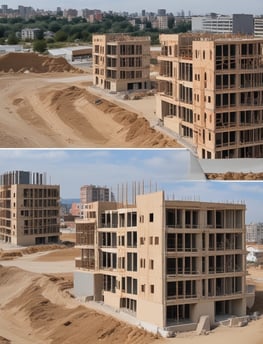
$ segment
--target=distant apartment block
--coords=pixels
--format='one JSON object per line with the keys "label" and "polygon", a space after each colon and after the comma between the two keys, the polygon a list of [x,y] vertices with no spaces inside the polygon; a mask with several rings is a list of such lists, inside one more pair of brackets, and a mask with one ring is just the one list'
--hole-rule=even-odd
{"label": "distant apartment block", "polygon": [[96,86],[110,91],[117,92],[146,89],[150,89],[150,37],[134,37],[122,34],[105,34],[97,35],[93,35],[93,84]]}
{"label": "distant apartment block", "polygon": [[247,294],[246,285],[245,214],[245,205],[188,201],[165,200],[164,191],[141,195],[137,195],[135,204],[123,204],[112,202],[96,202],[87,204],[86,218],[76,220],[76,247],[80,249],[80,257],[76,258],[76,269],[74,273],[74,295],[104,303],[117,311],[128,312],[140,321],[141,327],[146,324],[169,331],[182,331],[195,329],[201,315],[208,315],[212,324],[221,315],[233,315],[242,316],[246,314],[247,296],[251,297],[253,302],[253,294]]}
{"label": "distant apartment block", "polygon": [[158,118],[162,121],[164,126],[174,131],[193,147],[199,158],[263,158],[263,39],[248,36],[228,35],[198,34],[189,34],[160,35],[161,53],[158,59],[160,64],[159,89],[156,98],[157,105],[156,112]]}
{"label": "distant apartment block", "polygon": [[159,17],[160,16],[166,16],[166,9],[158,9],[157,13]]}
{"label": "distant apartment block", "polygon": [[254,243],[263,244],[263,223],[252,223],[247,225],[246,226],[246,241],[250,243]]}
{"label": "distant apartment block", "polygon": [[255,37],[263,37],[263,18],[262,16],[260,17],[255,17],[254,20],[254,33]]}
{"label": "distant apartment block", "polygon": [[33,173],[25,171],[16,171],[12,172],[8,172],[0,176],[0,240],[12,244],[25,246],[29,245],[55,243],[59,241],[59,210],[60,188],[58,185],[47,185],[45,179],[45,174],[39,173]]}
{"label": "distant apartment block", "polygon": [[69,20],[78,16],[78,12],[77,9],[64,9],[63,12],[63,17],[69,18],[67,19]]}
{"label": "distant apartment block", "polygon": [[215,14],[208,16],[192,16],[192,32],[202,32],[217,33],[221,34],[225,33],[244,34],[253,35],[254,31],[254,20],[253,15],[246,14],[242,14],[224,15]]}
{"label": "distant apartment block", "polygon": [[167,30],[168,28],[168,16],[164,15],[166,16],[160,16],[158,15],[152,22],[152,28],[154,28],[160,30]]}
{"label": "distant apartment block", "polygon": [[77,216],[78,217],[80,216],[81,208],[81,203],[72,203],[71,206],[69,213],[73,216]]}
{"label": "distant apartment block", "polygon": [[26,28],[21,30],[21,39],[24,40],[33,40],[37,39],[39,34],[41,30],[37,28]]}
{"label": "distant apartment block", "polygon": [[80,188],[80,203],[83,204],[98,201],[109,201],[111,197],[111,194],[110,189],[104,186],[104,187],[94,185],[90,184],[91,185],[85,185]]}
{"label": "distant apartment block", "polygon": [[23,18],[26,19],[27,19],[35,15],[36,15],[36,14],[35,10],[31,7],[28,7],[20,5],[18,7],[18,15]]}

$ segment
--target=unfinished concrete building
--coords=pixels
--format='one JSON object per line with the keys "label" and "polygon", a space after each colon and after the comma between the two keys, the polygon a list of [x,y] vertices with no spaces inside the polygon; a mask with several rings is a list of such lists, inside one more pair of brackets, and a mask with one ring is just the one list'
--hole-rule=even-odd
{"label": "unfinished concrete building", "polygon": [[12,171],[4,174],[0,176],[0,240],[11,244],[25,246],[29,245],[55,243],[59,242],[59,211],[60,189],[59,185],[46,185],[45,174],[39,173],[33,173],[26,171]]}
{"label": "unfinished concrete building", "polygon": [[93,36],[93,85],[110,91],[117,92],[136,90],[144,90],[150,88],[150,37],[134,37],[122,34],[97,34]]}
{"label": "unfinished concrete building", "polygon": [[81,186],[80,191],[80,201],[82,204],[97,201],[109,201],[110,199],[110,192],[109,188],[105,187],[98,186],[90,184],[91,185],[85,185]]}
{"label": "unfinished concrete building", "polygon": [[135,205],[125,205],[112,202],[96,202],[87,204],[86,219],[76,220],[76,247],[80,249],[81,255],[76,260],[76,269],[74,273],[74,291],[76,296],[102,302],[117,311],[130,313],[146,328],[157,328],[169,331],[182,331],[195,329],[201,316],[208,315],[212,324],[222,315],[233,315],[242,316],[246,314],[247,299],[249,295],[253,302],[254,294],[247,293],[245,280],[246,272],[245,227],[245,205],[187,201],[165,200],[164,191],[136,196]]}
{"label": "unfinished concrete building", "polygon": [[157,115],[163,122],[164,126],[170,128],[192,145],[199,158],[263,158],[263,39],[231,35],[226,36],[207,34],[180,34],[178,35],[160,35],[161,47],[160,64],[159,89],[157,96]]}

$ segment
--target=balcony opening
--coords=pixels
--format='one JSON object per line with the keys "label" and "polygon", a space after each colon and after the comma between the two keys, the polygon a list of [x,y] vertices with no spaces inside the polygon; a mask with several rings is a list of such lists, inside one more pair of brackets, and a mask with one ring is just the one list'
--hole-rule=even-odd
{"label": "balcony opening", "polygon": [[167,240],[166,244],[167,248],[167,251],[175,251],[176,249],[176,234],[172,234],[168,233],[167,236]]}
{"label": "balcony opening", "polygon": [[189,304],[185,304],[183,305],[179,305],[167,306],[166,309],[166,325],[169,326],[169,325],[183,323],[190,320],[190,306]]}

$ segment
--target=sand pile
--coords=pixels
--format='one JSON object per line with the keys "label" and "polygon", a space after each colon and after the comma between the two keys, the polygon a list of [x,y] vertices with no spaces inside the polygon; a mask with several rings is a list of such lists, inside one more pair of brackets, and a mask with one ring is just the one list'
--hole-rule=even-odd
{"label": "sand pile", "polygon": [[84,72],[75,68],[68,63],[65,59],[61,57],[55,58],[50,57],[36,54],[37,53],[8,53],[0,57],[0,72],[4,72],[9,73],[7,72],[23,73],[27,71],[35,73],[61,72],[79,72],[77,73]]}
{"label": "sand pile", "polygon": [[[10,340],[18,332],[21,340],[24,344],[27,337],[28,342],[43,343],[88,343],[102,343],[145,344],[154,342],[154,336],[144,331],[125,324],[119,321],[79,305],[70,295],[66,289],[72,287],[72,281],[68,280],[64,277],[56,277],[49,275],[40,275],[24,271],[15,267],[0,267],[0,302],[2,306],[0,312],[2,321],[9,324],[13,322],[16,326],[10,334],[6,333],[3,339]],[[21,282],[17,288],[18,281]]]}
{"label": "sand pile", "polygon": [[22,257],[24,255],[31,254],[39,252],[51,251],[54,250],[63,249],[67,249],[67,246],[63,245],[54,244],[52,245],[48,245],[30,246],[25,248],[9,250],[1,250],[0,248],[0,259],[3,260],[8,260],[13,259],[18,257]]}
{"label": "sand pile", "polygon": [[131,143],[137,147],[180,147],[175,140],[169,138],[151,128],[148,121],[144,118],[138,116],[138,115],[104,99],[101,99],[84,89],[74,86],[72,86],[52,93],[50,100],[50,105],[56,112],[59,117],[70,126],[76,128],[83,137],[88,134],[93,136],[93,139],[104,141],[99,131],[93,127],[90,131],[91,125],[83,115],[76,110],[76,104],[81,101],[82,107],[85,107],[85,102],[95,105],[97,109],[104,113],[109,115],[113,120],[122,126],[122,129],[118,132],[123,134],[126,142]]}
{"label": "sand pile", "polygon": [[207,179],[218,180],[263,180],[263,173],[255,173],[249,172],[251,173],[244,173],[228,172],[226,173],[207,173],[206,175]]}
{"label": "sand pile", "polygon": [[128,104],[119,104],[118,100],[113,99],[109,101],[89,92],[83,87],[82,83],[87,84],[86,76],[74,76],[71,83],[68,73],[47,73],[46,75],[33,73],[4,74],[0,78],[0,103],[2,104],[0,116],[0,147],[12,147],[46,147],[64,147],[115,148],[170,147],[179,148],[183,147],[174,140],[151,128],[148,122],[141,117],[148,105],[142,102],[143,112],[140,107],[138,110],[132,110]]}

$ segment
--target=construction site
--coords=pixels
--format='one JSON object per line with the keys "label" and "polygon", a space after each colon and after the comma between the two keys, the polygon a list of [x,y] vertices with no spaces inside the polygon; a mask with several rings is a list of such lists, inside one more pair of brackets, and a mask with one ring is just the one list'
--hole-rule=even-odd
{"label": "construction site", "polygon": [[156,114],[166,127],[177,133],[186,140],[201,159],[250,158],[263,158],[263,116],[262,111],[263,95],[262,91],[263,79],[263,40],[249,36],[187,33],[175,35],[160,34],[161,54],[158,58],[160,64],[159,89],[157,96],[157,105]]}
{"label": "construction site", "polygon": [[128,312],[146,329],[164,334],[184,331],[195,330],[203,315],[207,316],[210,328],[220,319],[229,316],[246,317],[246,309],[253,306],[255,294],[253,288],[248,288],[246,284],[245,233],[245,204],[214,203],[166,200],[163,191],[145,194],[135,195],[135,202],[130,204],[114,202],[98,202],[88,203],[82,213],[82,218],[76,221],[76,247],[80,249],[80,257],[76,259],[76,269],[74,273],[74,292],[76,297],[103,303],[118,312]]}

